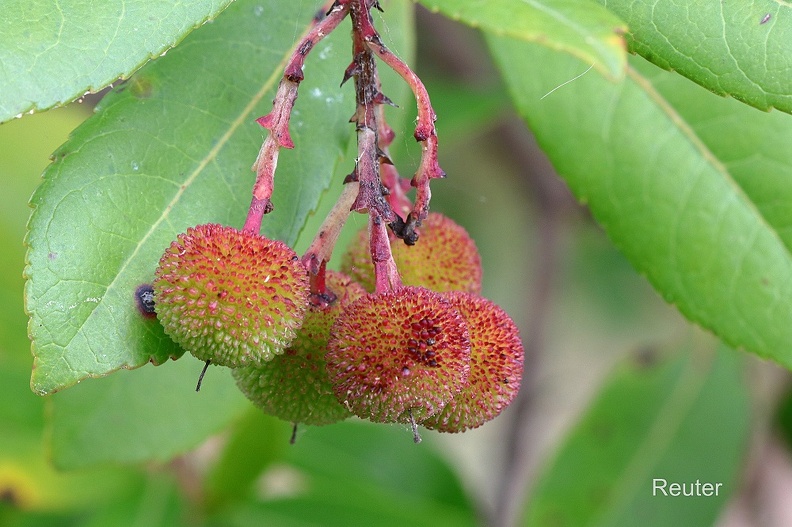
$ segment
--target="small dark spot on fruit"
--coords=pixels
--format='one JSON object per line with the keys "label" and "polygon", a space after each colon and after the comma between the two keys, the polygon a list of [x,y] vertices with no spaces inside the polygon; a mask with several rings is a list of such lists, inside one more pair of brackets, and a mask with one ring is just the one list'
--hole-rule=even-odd
{"label": "small dark spot on fruit", "polygon": [[437,341],[433,338],[429,338],[426,340],[426,344],[429,346],[431,346],[435,344],[436,342]]}
{"label": "small dark spot on fruit", "polygon": [[152,318],[156,317],[154,291],[151,284],[142,284],[136,288],[134,295],[138,309],[143,316],[147,318]]}
{"label": "small dark spot on fruit", "polygon": [[431,367],[436,367],[438,364],[436,360],[432,359],[430,360],[429,360],[427,364]]}
{"label": "small dark spot on fruit", "polygon": [[409,376],[411,372],[409,368],[405,366],[405,367],[402,368],[401,372],[402,376]]}

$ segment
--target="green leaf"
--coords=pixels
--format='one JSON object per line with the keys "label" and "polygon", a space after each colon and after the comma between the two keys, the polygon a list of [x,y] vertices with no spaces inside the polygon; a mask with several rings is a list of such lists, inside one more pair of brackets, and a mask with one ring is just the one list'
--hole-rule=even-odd
{"label": "green leaf", "polygon": [[[240,0],[214,22],[198,30],[165,57],[149,65],[103,100],[98,114],[87,121],[55,155],[55,161],[44,174],[44,181],[31,200],[34,210],[29,224],[26,296],[35,361],[31,387],[38,393],[49,393],[88,378],[101,376],[121,368],[135,368],[148,362],[161,363],[182,353],[164,334],[158,321],[141,317],[133,296],[138,285],[151,281],[159,258],[176,234],[195,224],[214,222],[241,227],[249,204],[254,175],[250,169],[265,133],[254,119],[268,112],[291,45],[314,16],[315,3],[258,3]],[[353,131],[347,121],[353,107],[351,86],[338,90],[339,76],[348,63],[348,33],[343,28],[318,45],[307,60],[305,81],[290,124],[296,150],[281,153],[273,202],[276,210],[265,219],[263,231],[267,236],[293,243],[309,211],[314,207]]]}
{"label": "green leaf", "polygon": [[676,71],[720,95],[729,95],[749,105],[765,110],[775,108],[788,113],[792,112],[792,57],[789,52],[789,43],[792,38],[792,6],[787,2],[774,2],[755,0],[732,2],[713,0],[690,2],[678,2],[674,0],[657,0],[650,2],[636,2],[629,0],[598,0],[603,5],[626,21],[630,29],[628,40],[629,49],[664,68]]}
{"label": "green leaf", "polygon": [[[661,93],[642,72],[641,60],[636,58],[623,83],[611,84],[594,71],[583,74],[588,67],[570,57],[534,45],[494,38],[489,41],[520,111],[558,171],[581,201],[587,204],[616,245],[668,301],[674,303],[686,317],[712,330],[727,342],[792,367],[792,260],[787,243],[790,209],[777,200],[790,193],[787,145],[792,139],[792,120],[785,114],[762,114],[733,101],[724,101],[687,81]],[[769,143],[756,152],[750,151],[754,132]],[[654,82],[674,75],[652,68]],[[689,93],[693,102],[681,103]]]}
{"label": "green leaf", "polygon": [[[0,215],[0,289],[0,401],[0,486],[0,525],[48,525],[48,516],[32,515],[30,511],[72,513],[116,499],[138,476],[114,468],[72,473],[63,473],[53,469],[43,440],[45,400],[29,391],[31,357],[22,302],[23,280],[19,272],[24,262],[24,249],[21,243],[25,231],[26,201],[39,181],[40,173],[47,163],[47,155],[67,137],[69,131],[85,119],[86,113],[78,106],[7,123],[0,127],[0,172],[3,176],[4,207]],[[66,518],[54,516],[54,525],[66,525]]]}
{"label": "green leaf", "polygon": [[189,0],[178,2],[167,0],[110,0],[94,2],[84,0],[64,2],[49,0],[11,0],[3,3],[3,18],[0,24],[0,90],[4,96],[0,100],[0,123],[28,110],[42,110],[71,101],[89,91],[97,91],[121,77],[126,78],[148,60],[163,53],[183,39],[189,32],[221,12],[232,0]]}
{"label": "green leaf", "polygon": [[[741,356],[722,347],[717,353],[688,352],[665,356],[656,352],[638,354],[620,365],[568,438],[537,484],[534,494],[526,508],[525,526],[634,526],[638,520],[641,526],[694,525],[711,525],[728,498],[737,489],[739,472],[746,450],[750,429],[749,395],[742,377]],[[689,490],[698,480],[700,495],[686,497],[666,495],[655,488],[655,480],[665,480],[667,492],[671,483],[684,483]],[[709,496],[703,495],[705,482],[711,484]]]}
{"label": "green leaf", "polygon": [[204,484],[206,493],[205,502],[210,509],[241,498],[247,495],[254,482],[266,468],[283,459],[289,445],[286,440],[291,432],[292,425],[276,418],[265,414],[251,405],[243,417],[235,424],[228,440],[218,460],[207,475]]}
{"label": "green leaf", "polygon": [[587,0],[489,0],[485,2],[478,0],[416,0],[429,9],[474,27],[480,28],[487,33],[538,43],[553,49],[570,53],[612,78],[617,79],[623,76],[626,63],[625,43],[622,36],[627,30],[627,26],[618,18],[606,10]]}
{"label": "green leaf", "polygon": [[[792,248],[792,217],[786,204],[792,202],[792,150],[786,147],[792,138],[792,120],[788,115],[776,112],[766,113],[759,112],[729,99],[714,97],[707,91],[692,84],[682,77],[664,72],[643,61],[635,61],[633,65],[636,71],[650,82],[657,91],[678,113],[704,145],[717,157],[729,174],[755,205],[771,229],[775,231],[788,248]],[[724,133],[724,130],[738,130],[738,133]]]}
{"label": "green leaf", "polygon": [[241,414],[249,404],[237,388],[227,368],[215,367],[209,369],[200,392],[195,391],[196,381],[203,365],[200,361],[191,358],[154,368],[146,368],[133,372],[124,371],[108,377],[81,384],[71,389],[56,394],[52,397],[50,412],[51,422],[50,445],[53,461],[58,468],[71,469],[113,463],[131,463],[150,460],[166,461],[197,446],[209,435],[218,433]]}
{"label": "green leaf", "polygon": [[153,469],[148,472],[147,477],[140,484],[128,489],[128,495],[107,505],[92,508],[82,519],[78,527],[121,527],[134,526],[159,527],[177,527],[195,525],[195,503],[187,503],[183,486],[175,474],[160,470]]}
{"label": "green leaf", "polygon": [[[287,526],[312,525],[335,526],[364,525],[391,526],[407,525],[426,526],[471,526],[477,524],[473,508],[453,470],[431,445],[431,437],[416,449],[410,431],[400,426],[387,426],[352,420],[325,427],[299,428],[296,443],[288,448],[286,456],[259,477],[258,494],[256,501],[247,501],[225,511],[212,525],[235,526],[272,525]],[[288,431],[279,438],[283,445],[289,440]]]}

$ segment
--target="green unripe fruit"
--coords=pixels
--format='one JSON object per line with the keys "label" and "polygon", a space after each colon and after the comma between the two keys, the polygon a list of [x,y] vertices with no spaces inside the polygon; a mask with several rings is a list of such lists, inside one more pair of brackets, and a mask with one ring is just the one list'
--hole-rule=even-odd
{"label": "green unripe fruit", "polygon": [[[391,247],[394,259],[404,285],[421,286],[436,292],[461,291],[479,294],[481,290],[482,272],[480,256],[474,242],[463,228],[444,215],[437,213],[431,213],[417,230],[420,236],[416,244],[411,246],[392,236]],[[360,283],[369,291],[374,291],[374,269],[372,264],[367,230],[363,228],[352,241],[342,259],[341,270]]]}
{"label": "green unripe fruit", "polygon": [[295,338],[285,352],[261,367],[246,367],[234,369],[233,374],[241,391],[258,407],[266,413],[290,422],[312,425],[324,425],[342,420],[352,415],[348,409],[337,400],[327,373],[325,357],[331,326],[345,308],[367,293],[362,287],[343,274],[327,270],[326,281],[327,290],[335,296],[335,300],[326,305],[310,305],[304,319],[303,326],[299,329]]}
{"label": "green unripe fruit", "polygon": [[517,395],[522,377],[524,353],[518,329],[512,320],[499,306],[480,296],[457,292],[453,292],[444,295],[459,312],[467,322],[471,346],[470,372],[466,386],[438,413],[421,423],[424,427],[444,432],[459,432],[480,426],[500,414]]}
{"label": "green unripe fruit", "polygon": [[189,229],[178,237],[163,254],[155,274],[154,289],[157,315],[168,335],[177,343],[201,360],[232,367],[248,364],[260,365],[270,360],[290,344],[302,323],[308,300],[308,274],[292,249],[283,243],[262,236],[215,224],[205,224]]}
{"label": "green unripe fruit", "polygon": [[467,381],[470,358],[470,345],[465,321],[449,302],[436,293],[420,287],[405,287],[393,292],[366,295],[348,307],[338,318],[332,328],[326,357],[328,373],[337,398],[356,415],[377,422],[419,422],[437,412],[461,390]]}

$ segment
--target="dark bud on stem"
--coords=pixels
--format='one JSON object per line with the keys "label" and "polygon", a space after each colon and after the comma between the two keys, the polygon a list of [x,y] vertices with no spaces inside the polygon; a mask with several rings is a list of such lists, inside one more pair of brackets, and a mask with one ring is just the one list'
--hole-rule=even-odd
{"label": "dark bud on stem", "polygon": [[402,239],[406,245],[415,245],[419,238],[418,234],[415,230],[416,224],[411,221],[411,217],[409,214],[407,222],[403,220],[396,214],[394,214],[396,219],[388,225],[396,237]]}

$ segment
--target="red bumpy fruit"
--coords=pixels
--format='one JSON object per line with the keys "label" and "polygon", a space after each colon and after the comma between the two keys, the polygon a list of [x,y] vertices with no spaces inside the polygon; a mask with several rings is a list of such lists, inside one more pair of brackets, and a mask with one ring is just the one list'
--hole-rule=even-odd
{"label": "red bumpy fruit", "polygon": [[470,361],[470,344],[465,321],[449,302],[436,293],[420,287],[404,287],[396,291],[367,295],[351,305],[339,316],[332,328],[326,357],[328,373],[337,398],[358,416],[377,422],[419,422],[437,412],[461,390],[467,381]]}
{"label": "red bumpy fruit", "polygon": [[206,224],[190,228],[173,242],[163,255],[156,271],[154,286],[157,315],[169,336],[198,359],[232,367],[248,364],[263,365],[290,344],[302,322],[307,307],[308,293],[307,272],[292,249],[283,243],[262,236],[215,224]]}
{"label": "red bumpy fruit", "polygon": [[[476,245],[465,229],[444,215],[437,213],[430,213],[417,230],[419,234],[418,242],[414,245],[410,246],[393,237],[391,246],[394,259],[404,285],[421,286],[436,292],[463,291],[479,294],[481,290],[482,274],[481,261]],[[370,291],[374,291],[374,269],[372,264],[367,231],[363,229],[351,243],[343,257],[341,265],[342,270]]]}
{"label": "red bumpy fruit", "polygon": [[310,305],[303,323],[294,340],[284,353],[261,367],[246,367],[234,369],[233,374],[241,391],[264,412],[290,422],[312,425],[324,425],[345,419],[351,415],[348,409],[337,400],[327,373],[325,357],[331,326],[346,307],[367,293],[362,287],[343,274],[327,270],[326,279],[327,290],[336,298],[328,304]]}
{"label": "red bumpy fruit", "polygon": [[459,292],[452,292],[444,295],[459,312],[467,322],[471,346],[471,364],[467,385],[438,413],[421,423],[424,427],[444,432],[459,432],[480,426],[500,414],[512,401],[518,392],[522,376],[524,353],[518,329],[512,320],[499,306],[480,296]]}

